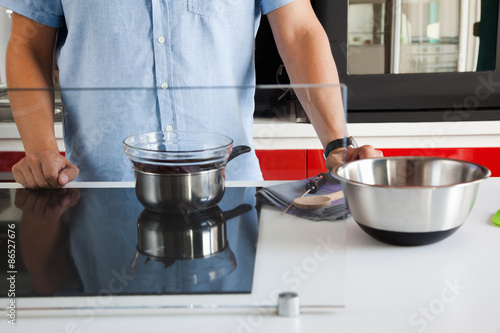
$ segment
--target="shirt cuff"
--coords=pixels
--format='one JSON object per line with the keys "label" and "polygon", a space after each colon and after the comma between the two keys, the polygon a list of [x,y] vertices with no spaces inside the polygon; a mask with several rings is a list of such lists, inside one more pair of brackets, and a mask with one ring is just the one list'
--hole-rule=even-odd
{"label": "shirt cuff", "polygon": [[263,16],[274,10],[285,5],[294,1],[295,0],[280,0],[272,1],[260,0],[259,2]]}
{"label": "shirt cuff", "polygon": [[[33,7],[28,4],[21,3],[19,0],[0,0],[0,5],[32,20],[41,24],[56,28],[63,26],[64,22],[64,18],[62,14],[60,15],[54,13],[50,13],[46,11],[39,9]],[[58,4],[54,7],[60,7]]]}

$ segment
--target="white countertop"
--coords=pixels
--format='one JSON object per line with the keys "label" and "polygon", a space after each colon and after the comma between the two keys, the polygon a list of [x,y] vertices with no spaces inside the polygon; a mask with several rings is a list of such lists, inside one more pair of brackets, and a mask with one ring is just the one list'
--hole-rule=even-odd
{"label": "white countertop", "polygon": [[[432,148],[455,147],[500,147],[500,121],[475,121],[473,122],[423,122],[401,123],[357,123],[347,124],[346,132],[350,135],[355,137],[359,145],[369,144],[378,148]],[[321,145],[311,124],[295,123],[286,119],[273,118],[269,119],[254,119],[254,142],[257,149],[322,149]]]}
{"label": "white countertop", "polygon": [[[99,316],[91,317],[87,316],[40,318],[25,318],[19,313],[16,329],[23,332],[143,332],[316,332],[469,332],[500,333],[500,266],[498,257],[500,253],[500,227],[492,225],[491,218],[500,207],[500,178],[490,178],[481,184],[475,205],[465,224],[455,234],[440,242],[422,247],[399,247],[383,244],[367,236],[351,219],[346,222],[345,282],[345,308],[315,313],[304,313],[297,317],[287,318],[269,314],[233,314],[194,313],[153,315]],[[16,332],[7,323],[7,317],[0,320],[0,332]],[[268,217],[277,216],[280,212],[271,207],[266,207]]]}

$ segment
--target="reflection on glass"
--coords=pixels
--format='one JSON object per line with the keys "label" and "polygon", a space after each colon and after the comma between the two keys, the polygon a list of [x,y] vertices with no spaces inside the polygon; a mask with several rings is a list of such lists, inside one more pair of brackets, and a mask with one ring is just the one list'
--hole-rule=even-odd
{"label": "reflection on glass", "polygon": [[[80,196],[79,189],[39,190],[17,189],[15,196],[15,206],[23,212],[19,229],[20,250],[21,256],[16,260],[23,263],[29,273],[32,286],[28,287],[26,283],[22,286],[28,290],[38,296],[61,294],[80,291],[80,284],[77,273],[72,264],[71,256],[67,241],[69,233],[69,224],[63,219],[63,214],[78,203]],[[17,295],[22,295],[23,289],[17,290]]]}
{"label": "reflection on glass", "polygon": [[[16,189],[14,204],[22,213],[18,221],[19,249],[16,265],[20,268],[18,274],[19,281],[23,281],[16,290],[16,297],[89,296],[131,295],[208,294],[252,293],[258,229],[258,212],[256,206],[255,188],[226,188],[225,195],[217,206],[201,211],[160,213],[148,211],[137,200],[134,188],[69,188],[57,190],[38,190]],[[5,218],[1,209],[10,208],[12,191],[0,191],[0,222]],[[5,224],[0,223],[0,236],[5,233]],[[6,262],[7,250],[2,258]]]}
{"label": "reflection on glass", "polygon": [[486,0],[438,0],[434,1],[398,0],[350,0],[348,12],[348,74],[359,74],[461,72],[487,70],[494,70],[498,8],[498,1]]}
{"label": "reflection on glass", "polygon": [[[242,204],[231,210],[223,212],[218,205],[204,210],[189,212],[173,212],[163,213],[150,211],[146,209],[140,214],[137,223],[138,240],[135,255],[130,266],[130,274],[137,280],[143,281],[140,288],[144,292],[151,292],[160,288],[163,292],[176,293],[181,293],[203,284],[212,286],[207,292],[216,292],[220,288],[218,280],[233,272],[237,265],[236,258],[229,244],[227,237],[227,221],[252,210],[252,205]],[[250,285],[240,286],[239,292],[250,292]]]}

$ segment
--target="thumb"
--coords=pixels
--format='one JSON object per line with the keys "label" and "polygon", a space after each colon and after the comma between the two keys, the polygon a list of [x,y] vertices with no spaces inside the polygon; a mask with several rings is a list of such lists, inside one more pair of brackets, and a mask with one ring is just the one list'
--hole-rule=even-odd
{"label": "thumb", "polygon": [[63,186],[72,181],[78,176],[79,172],[78,168],[74,165],[68,165],[67,167],[63,169],[59,172],[58,181],[61,186]]}

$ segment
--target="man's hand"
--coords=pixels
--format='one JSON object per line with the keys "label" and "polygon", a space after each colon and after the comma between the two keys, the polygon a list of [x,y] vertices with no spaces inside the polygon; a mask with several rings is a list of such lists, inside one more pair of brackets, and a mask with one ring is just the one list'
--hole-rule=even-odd
{"label": "man's hand", "polygon": [[354,161],[359,159],[383,157],[382,151],[376,150],[373,146],[369,145],[365,145],[357,148],[339,148],[331,152],[328,156],[326,160],[326,165],[329,171],[332,171],[339,166],[344,165],[344,151],[345,153],[346,162]]}
{"label": "man's hand", "polygon": [[76,178],[78,176],[79,170],[76,166],[63,156],[56,152],[50,151],[41,151],[43,152],[27,154],[23,159],[13,166],[12,171],[16,181],[25,187],[34,189],[39,188],[60,188]]}

